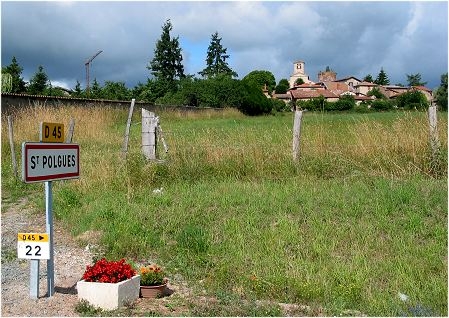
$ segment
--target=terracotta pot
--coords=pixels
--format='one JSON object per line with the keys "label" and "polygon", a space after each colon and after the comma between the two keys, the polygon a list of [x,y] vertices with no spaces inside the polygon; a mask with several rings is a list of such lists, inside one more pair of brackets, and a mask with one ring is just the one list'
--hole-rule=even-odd
{"label": "terracotta pot", "polygon": [[165,296],[166,293],[167,283],[164,284],[156,286],[140,286],[140,297],[143,298],[159,298]]}

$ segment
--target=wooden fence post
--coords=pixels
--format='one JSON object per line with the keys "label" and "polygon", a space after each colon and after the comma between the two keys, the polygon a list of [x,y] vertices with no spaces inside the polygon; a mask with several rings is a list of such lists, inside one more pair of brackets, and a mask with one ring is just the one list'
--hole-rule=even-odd
{"label": "wooden fence post", "polygon": [[166,154],[168,151],[168,146],[165,140],[162,129],[159,123],[158,124],[157,128],[158,130],[159,136],[163,144],[163,146]]}
{"label": "wooden fence post", "polygon": [[156,160],[156,131],[158,124],[159,119],[154,113],[142,108],[142,150],[144,155],[147,160]]}
{"label": "wooden fence post", "polygon": [[71,143],[73,138],[75,122],[75,119],[73,118],[71,118],[69,124],[69,128],[67,136],[65,143]]}
{"label": "wooden fence post", "polygon": [[129,135],[131,122],[135,101],[135,99],[132,99],[130,107],[129,112],[127,123],[125,131],[124,144],[123,142],[122,153],[124,158],[126,158],[126,157],[128,150]]}
{"label": "wooden fence post", "polygon": [[430,138],[430,142],[432,154],[432,160],[436,160],[438,155],[440,146],[438,136],[437,123],[437,119],[436,106],[430,106],[428,109],[429,122]]}
{"label": "wooden fence post", "polygon": [[295,111],[294,119],[293,132],[293,160],[296,161],[299,159],[300,153],[300,132],[302,116],[303,111]]}
{"label": "wooden fence post", "polygon": [[16,158],[15,153],[14,145],[13,130],[13,126],[12,117],[10,116],[7,117],[8,122],[8,126],[9,140],[11,151],[11,156],[13,168],[14,177],[17,178],[18,176],[18,171]]}

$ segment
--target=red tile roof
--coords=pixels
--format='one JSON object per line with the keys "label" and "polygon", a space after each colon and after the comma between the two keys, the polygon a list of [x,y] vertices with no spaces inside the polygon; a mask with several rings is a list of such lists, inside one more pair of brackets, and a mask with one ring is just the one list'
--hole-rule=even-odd
{"label": "red tile roof", "polygon": [[355,95],[357,96],[353,96],[355,101],[360,100],[362,101],[367,100],[373,100],[374,98],[373,96],[369,97],[370,96],[359,95]]}
{"label": "red tile roof", "polygon": [[432,90],[424,86],[412,86],[412,88],[419,90],[421,90],[426,91],[431,93],[432,91]]}
{"label": "red tile roof", "polygon": [[355,85],[355,87],[360,86],[365,86],[374,87],[379,85],[370,82],[364,81],[360,82],[359,84]]}
{"label": "red tile roof", "polygon": [[289,99],[291,98],[291,94],[287,93],[283,94],[273,94],[273,98],[280,99]]}
{"label": "red tile roof", "polygon": [[354,79],[358,81],[359,82],[360,82],[362,81],[357,78],[353,76],[350,76],[348,77],[336,80],[333,82],[342,82],[350,79]]}
{"label": "red tile roof", "polygon": [[334,94],[339,95],[345,92],[347,92],[352,91],[346,83],[336,82],[328,82],[326,83],[325,84],[326,88],[334,93]]}
{"label": "red tile roof", "polygon": [[319,89],[323,88],[323,86],[319,84],[309,84],[303,83],[305,84],[295,85],[292,89],[291,87],[292,91],[294,89],[301,89],[308,88]]}
{"label": "red tile roof", "polygon": [[302,99],[317,98],[321,96],[322,96],[326,98],[338,98],[338,96],[331,92],[331,91],[323,89],[319,89],[321,90],[310,90],[306,91],[298,90],[291,90],[290,92],[293,98],[296,99]]}

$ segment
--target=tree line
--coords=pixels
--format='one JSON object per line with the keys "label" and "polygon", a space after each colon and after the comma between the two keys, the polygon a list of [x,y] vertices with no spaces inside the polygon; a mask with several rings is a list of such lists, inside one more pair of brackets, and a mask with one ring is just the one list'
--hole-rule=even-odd
{"label": "tree line", "polygon": [[[155,46],[153,59],[148,63],[147,68],[153,77],[147,79],[146,83],[139,83],[129,90],[123,82],[105,81],[102,87],[95,78],[89,90],[82,89],[79,80],[72,92],[73,97],[119,100],[128,100],[132,98],[157,104],[184,105],[199,107],[236,107],[244,113],[250,115],[269,113],[273,111],[285,111],[291,108],[278,99],[268,99],[263,93],[262,88],[266,88],[269,94],[275,93],[280,94],[286,93],[289,88],[289,83],[287,79],[281,79],[277,84],[274,76],[270,71],[256,70],[251,72],[239,80],[236,72],[231,69],[227,61],[230,57],[225,47],[221,44],[222,39],[217,32],[212,33],[206,56],[206,67],[198,73],[199,77],[191,74],[185,74],[179,36],[173,37],[171,33],[173,26],[170,20],[166,20],[162,28],[162,33]],[[65,91],[60,88],[53,87],[42,66],[39,66],[37,71],[27,84],[21,76],[23,70],[14,56],[10,65],[2,68],[2,91],[9,91],[15,93],[26,93],[36,95],[63,96]],[[436,93],[437,104],[443,109],[447,109],[447,73],[441,76],[441,85]],[[388,76],[382,67],[376,79],[368,74],[363,80],[380,85],[389,85]],[[407,78],[409,86],[423,86],[427,83],[422,81],[421,74],[409,74]],[[348,108],[348,98],[342,98],[340,104],[328,106],[328,110],[334,109]],[[309,109],[315,109],[310,105],[315,104],[323,108],[324,101],[318,100],[309,102]],[[9,74],[10,82],[3,80],[3,74]],[[391,105],[376,106],[376,107],[389,109]],[[3,82],[9,83],[10,87],[4,87]],[[414,104],[421,102],[411,98]],[[379,96],[381,100],[385,103],[385,99]],[[372,94],[378,94],[375,90]]]}

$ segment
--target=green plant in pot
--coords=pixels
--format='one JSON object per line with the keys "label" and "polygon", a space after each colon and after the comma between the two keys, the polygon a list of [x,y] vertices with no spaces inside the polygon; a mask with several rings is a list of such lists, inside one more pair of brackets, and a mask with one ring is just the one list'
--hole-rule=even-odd
{"label": "green plant in pot", "polygon": [[140,267],[139,272],[141,277],[140,284],[140,297],[147,298],[156,298],[164,296],[166,293],[166,288],[168,280],[165,276],[165,274],[161,267],[156,264],[152,264]]}

